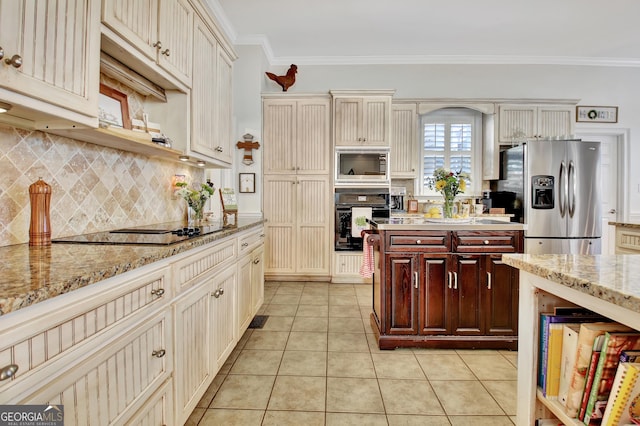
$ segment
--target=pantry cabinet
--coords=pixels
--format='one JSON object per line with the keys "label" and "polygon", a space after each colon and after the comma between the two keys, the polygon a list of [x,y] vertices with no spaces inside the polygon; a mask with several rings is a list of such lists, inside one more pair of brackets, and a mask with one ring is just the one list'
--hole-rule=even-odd
{"label": "pantry cabinet", "polygon": [[391,102],[393,91],[384,91],[364,91],[360,92],[338,91],[330,91],[333,98],[334,134],[335,146],[389,146],[391,137],[390,125],[391,121]]}
{"label": "pantry cabinet", "polygon": [[419,160],[419,141],[417,137],[418,124],[417,123],[417,108],[416,104],[393,104],[391,107],[391,139],[390,143],[391,179],[413,179],[418,176]]}
{"label": "pantry cabinet", "polygon": [[191,87],[192,65],[192,53],[193,25],[194,13],[193,9],[187,0],[103,0],[102,22],[140,52],[174,77],[187,87]]}
{"label": "pantry cabinet", "polygon": [[504,104],[499,104],[498,109],[498,141],[502,144],[511,144],[516,141],[567,137],[573,133],[574,126],[575,104],[569,105],[556,104],[548,105]]}
{"label": "pantry cabinet", "polygon": [[0,0],[0,94],[0,100],[14,106],[9,112],[2,115],[1,120],[23,126],[40,128],[53,127],[71,128],[78,126],[97,127],[99,82],[100,24],[100,0]]}
{"label": "pantry cabinet", "polygon": [[499,253],[513,253],[522,251],[522,231],[385,231],[372,238],[379,238],[380,242],[376,243],[380,264],[375,273],[380,274],[380,292],[374,291],[381,299],[376,305],[372,319],[381,349],[390,349],[400,346],[416,346],[450,348],[506,348],[515,349],[517,345],[517,314],[518,286],[517,271],[501,262]]}

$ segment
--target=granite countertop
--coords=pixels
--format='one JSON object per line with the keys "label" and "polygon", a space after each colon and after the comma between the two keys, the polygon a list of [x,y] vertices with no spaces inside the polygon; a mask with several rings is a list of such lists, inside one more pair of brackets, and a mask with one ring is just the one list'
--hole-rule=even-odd
{"label": "granite countertop", "polygon": [[373,226],[381,230],[411,230],[415,231],[430,230],[523,230],[525,225],[518,223],[487,219],[480,219],[472,217],[467,220],[426,219],[423,217],[392,217],[387,219],[377,219],[373,222]]}
{"label": "granite countertop", "polygon": [[519,269],[573,289],[634,311],[640,312],[640,256],[636,255],[558,255],[506,254],[502,256],[504,263]]}
{"label": "granite countertop", "polygon": [[0,258],[3,262],[0,266],[0,316],[74,290],[204,245],[256,226],[264,222],[263,219],[238,218],[238,227],[224,228],[214,233],[189,239],[183,242],[162,246],[79,244],[58,243],[42,247],[31,247],[27,244],[0,247]]}
{"label": "granite countertop", "polygon": [[640,229],[640,223],[634,223],[614,222],[609,222],[608,224],[613,226],[631,228]]}

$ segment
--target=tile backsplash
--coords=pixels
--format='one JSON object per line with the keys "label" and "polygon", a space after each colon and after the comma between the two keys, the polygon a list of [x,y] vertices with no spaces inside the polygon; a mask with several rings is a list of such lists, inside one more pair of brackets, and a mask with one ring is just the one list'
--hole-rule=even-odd
{"label": "tile backsplash", "polygon": [[31,210],[29,198],[29,186],[41,177],[52,189],[50,212],[52,238],[178,220],[186,218],[186,201],[174,197],[171,182],[174,175],[186,175],[186,182],[195,183],[204,181],[204,170],[162,160],[150,158],[137,154],[104,147],[38,131],[31,131],[0,124],[0,241],[0,246],[27,243]]}

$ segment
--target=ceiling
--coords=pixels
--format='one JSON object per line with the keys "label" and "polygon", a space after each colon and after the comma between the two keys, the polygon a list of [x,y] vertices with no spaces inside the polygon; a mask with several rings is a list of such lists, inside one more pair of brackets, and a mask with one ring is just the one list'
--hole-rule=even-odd
{"label": "ceiling", "polygon": [[564,64],[630,66],[640,67],[640,0],[345,0],[207,0],[233,43],[239,45],[247,44],[262,45],[271,64],[399,64],[432,63]]}

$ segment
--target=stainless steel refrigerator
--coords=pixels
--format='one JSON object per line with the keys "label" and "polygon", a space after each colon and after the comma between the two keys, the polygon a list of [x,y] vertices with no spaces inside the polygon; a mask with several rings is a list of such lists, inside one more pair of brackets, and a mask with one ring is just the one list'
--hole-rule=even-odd
{"label": "stainless steel refrigerator", "polygon": [[498,182],[498,190],[511,191],[516,192],[516,202],[522,210],[522,221],[525,225],[525,253],[538,254],[601,254],[600,187],[600,142],[589,142],[577,140],[550,141],[532,141],[505,151],[501,154],[502,177]]}

